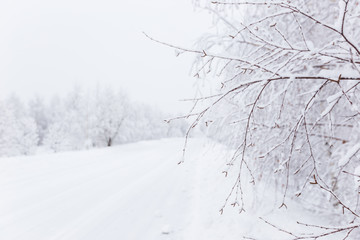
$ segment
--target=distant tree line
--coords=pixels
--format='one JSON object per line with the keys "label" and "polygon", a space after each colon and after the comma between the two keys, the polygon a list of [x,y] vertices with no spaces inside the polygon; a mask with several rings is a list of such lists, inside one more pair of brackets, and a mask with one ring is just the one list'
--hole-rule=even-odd
{"label": "distant tree line", "polygon": [[102,147],[142,140],[156,139],[168,137],[180,137],[184,136],[187,126],[186,122],[182,120],[168,123],[163,120],[169,116],[150,106],[132,102],[124,92],[111,89],[112,88],[98,88],[85,91],[80,88],[75,88],[64,97],[55,96],[49,101],[45,101],[40,96],[36,96],[27,102],[23,102],[14,94],[5,99],[0,99],[0,156],[9,156],[34,154],[39,149],[54,152]]}

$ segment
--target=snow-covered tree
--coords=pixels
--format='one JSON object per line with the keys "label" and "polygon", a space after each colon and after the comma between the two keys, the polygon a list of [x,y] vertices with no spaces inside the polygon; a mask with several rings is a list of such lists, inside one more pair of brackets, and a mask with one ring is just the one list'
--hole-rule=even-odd
{"label": "snow-covered tree", "polygon": [[30,100],[28,105],[29,110],[28,110],[30,115],[35,121],[37,128],[37,133],[39,137],[39,144],[42,144],[43,139],[48,127],[49,122],[48,115],[48,109],[47,109],[43,99],[39,96],[35,96],[34,98]]}
{"label": "snow-covered tree", "polygon": [[44,139],[43,144],[47,147],[55,152],[70,150],[74,149],[74,146],[72,146],[70,140],[71,138],[68,136],[72,133],[66,127],[66,125],[61,123],[62,122],[54,122],[54,123],[50,125]]}
{"label": "snow-covered tree", "polygon": [[264,0],[240,1],[196,1],[198,5],[212,12],[217,26],[217,32],[203,37],[196,48],[184,48],[165,43],[161,43],[174,48],[180,53],[189,52],[197,54],[198,60],[195,76],[201,78],[207,77],[218,88],[218,92],[210,96],[195,96],[194,101],[198,106],[187,116],[196,118],[187,133],[197,125],[202,124],[208,126],[210,135],[234,147],[235,152],[225,165],[224,173],[236,175],[236,180],[223,208],[230,204],[240,207],[240,213],[247,208],[244,202],[244,186],[250,181],[253,185],[259,182],[280,188],[281,196],[277,202],[278,206],[286,208],[288,198],[296,199],[313,211],[325,208],[328,213],[334,215],[336,224],[352,224],[342,228],[321,228],[322,233],[304,237],[293,234],[292,239],[315,239],[326,236],[332,231],[343,234],[342,238],[359,238],[359,185],[353,184],[354,178],[359,181],[359,173],[355,171],[360,164],[360,125],[360,101],[359,97],[360,71],[360,9],[359,2],[354,0],[336,0],[316,1],[291,0],[287,1]]}
{"label": "snow-covered tree", "polygon": [[59,98],[53,98],[50,104],[48,115],[49,115],[49,124],[46,131],[43,142],[44,146],[56,151],[83,149],[86,141],[86,128],[85,110],[86,102],[81,88],[76,87],[62,100]]}
{"label": "snow-covered tree", "polygon": [[25,108],[19,99],[19,98],[13,95],[5,100],[0,102],[0,112],[1,110],[0,119],[0,156],[6,156],[25,155],[32,154],[35,150],[38,142],[37,127],[34,119],[26,114]]}
{"label": "snow-covered tree", "polygon": [[124,123],[127,119],[129,114],[129,101],[126,95],[122,91],[116,92],[109,88],[104,89],[98,89],[95,99],[94,105],[93,130],[95,137],[94,141],[101,146],[112,146],[115,140],[120,137],[121,138]]}

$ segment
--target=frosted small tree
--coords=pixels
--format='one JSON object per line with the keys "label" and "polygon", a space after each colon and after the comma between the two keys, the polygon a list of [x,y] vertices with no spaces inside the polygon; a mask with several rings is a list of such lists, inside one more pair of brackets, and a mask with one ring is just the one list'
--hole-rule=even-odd
{"label": "frosted small tree", "polygon": [[86,141],[86,121],[86,100],[80,87],[76,87],[62,100],[57,97],[51,100],[48,112],[49,123],[44,137],[43,144],[55,152],[67,150],[74,150],[83,149]]}
{"label": "frosted small tree", "polygon": [[75,86],[71,92],[65,97],[64,102],[63,108],[64,113],[62,117],[62,125],[66,125],[64,127],[69,134],[68,141],[70,145],[74,149],[82,149],[86,143],[86,141],[88,138],[88,127],[87,122],[89,117],[88,100],[83,89],[79,86]]}
{"label": "frosted small tree", "polygon": [[50,149],[55,152],[70,150],[74,149],[74,148],[71,144],[70,136],[71,132],[69,132],[69,129],[66,129],[66,125],[61,123],[62,122],[53,122],[55,123],[51,124],[47,131],[43,142],[44,146],[48,147]]}
{"label": "frosted small tree", "polygon": [[14,94],[11,97],[5,100],[0,102],[0,109],[1,113],[0,118],[0,156],[5,156],[28,155],[33,153],[36,149],[38,141],[37,128],[36,124],[33,118],[27,115],[26,109],[18,98]]}
{"label": "frosted small tree", "polygon": [[4,102],[0,102],[0,108],[1,112],[0,119],[0,156],[11,156],[20,154],[19,147],[18,149],[17,142],[17,135],[16,118],[13,111],[7,108]]}
{"label": "frosted small tree", "polygon": [[128,117],[129,105],[129,101],[126,95],[122,91],[115,92],[109,88],[105,89],[98,89],[96,96],[94,100],[94,116],[92,122],[93,126],[93,130],[95,139],[94,140],[98,145],[103,146],[112,146],[116,140],[120,137],[122,129],[124,122]]}
{"label": "frosted small tree", "polygon": [[16,126],[18,131],[17,134],[17,143],[19,147],[20,153],[20,155],[26,155],[33,154],[36,150],[37,145],[38,147],[38,142],[39,140],[37,127],[36,123],[34,119],[30,117],[23,117],[23,118],[17,120],[17,126]]}
{"label": "frosted small tree", "polygon": [[47,130],[49,122],[48,111],[46,107],[42,98],[38,96],[35,96],[34,98],[29,101],[29,112],[30,116],[34,119],[37,127],[37,133],[39,137],[39,144],[42,144],[45,133]]}

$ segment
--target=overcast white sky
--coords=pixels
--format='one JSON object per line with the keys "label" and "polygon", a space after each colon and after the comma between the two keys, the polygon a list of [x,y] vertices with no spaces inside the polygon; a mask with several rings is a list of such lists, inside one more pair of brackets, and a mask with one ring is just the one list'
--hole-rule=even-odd
{"label": "overcast white sky", "polygon": [[4,96],[12,92],[16,93],[26,99],[36,94],[47,97],[55,93],[60,94],[67,92],[75,85],[92,86],[99,84],[116,88],[123,88],[133,100],[141,101],[153,104],[164,110],[174,112],[187,110],[188,106],[177,100],[193,96],[195,79],[188,75],[194,55],[189,55],[176,58],[173,50],[155,43],[146,38],[142,33],[143,31],[156,38],[172,43],[187,46],[191,46],[201,34],[205,33],[211,27],[211,16],[205,12],[198,11],[194,12],[191,0],[138,0],[134,1],[112,0],[63,0],[59,1],[41,0],[0,0],[0,94]]}

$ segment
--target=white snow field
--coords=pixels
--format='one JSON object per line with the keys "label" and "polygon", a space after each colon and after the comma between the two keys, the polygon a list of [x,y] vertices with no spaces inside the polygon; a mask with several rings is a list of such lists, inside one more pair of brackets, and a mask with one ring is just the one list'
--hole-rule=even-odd
{"label": "white snow field", "polygon": [[[165,240],[170,239],[203,240],[242,239],[256,235],[262,239],[288,239],[288,235],[280,232],[260,220],[254,211],[248,210],[240,215],[235,208],[227,207],[221,216],[219,211],[230,189],[232,181],[224,177],[222,173],[226,151],[225,147],[203,140],[190,140],[185,163],[177,165],[182,155],[183,139],[165,139],[130,144],[108,148],[77,152],[70,152],[23,157],[0,158],[0,240],[143,240]],[[286,212],[268,212],[264,217],[285,224],[289,224]]]}

